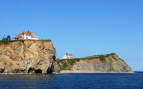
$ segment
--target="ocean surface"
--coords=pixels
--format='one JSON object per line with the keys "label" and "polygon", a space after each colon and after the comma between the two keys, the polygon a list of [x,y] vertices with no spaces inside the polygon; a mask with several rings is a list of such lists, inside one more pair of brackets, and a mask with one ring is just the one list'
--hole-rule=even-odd
{"label": "ocean surface", "polygon": [[0,89],[143,89],[143,74],[141,71],[140,73],[130,74],[66,74],[48,75],[0,75]]}

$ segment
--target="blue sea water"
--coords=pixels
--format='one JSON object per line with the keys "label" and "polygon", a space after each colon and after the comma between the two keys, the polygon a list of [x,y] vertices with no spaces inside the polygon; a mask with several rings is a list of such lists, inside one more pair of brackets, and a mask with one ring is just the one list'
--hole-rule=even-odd
{"label": "blue sea water", "polygon": [[66,74],[48,75],[0,75],[0,89],[143,89],[143,73],[136,73],[134,74]]}

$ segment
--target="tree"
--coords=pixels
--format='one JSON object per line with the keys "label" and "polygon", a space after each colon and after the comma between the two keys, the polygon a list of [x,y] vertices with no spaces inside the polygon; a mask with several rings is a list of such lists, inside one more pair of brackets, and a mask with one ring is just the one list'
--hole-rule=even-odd
{"label": "tree", "polygon": [[6,41],[10,41],[11,40],[11,36],[9,34],[8,36],[3,38],[2,40]]}
{"label": "tree", "polygon": [[9,34],[7,37],[8,42],[9,41],[11,40],[11,36]]}

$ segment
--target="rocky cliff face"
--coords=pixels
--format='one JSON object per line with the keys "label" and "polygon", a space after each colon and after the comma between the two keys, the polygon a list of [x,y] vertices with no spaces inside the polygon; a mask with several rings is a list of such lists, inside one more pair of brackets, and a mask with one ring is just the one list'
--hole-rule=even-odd
{"label": "rocky cliff face", "polygon": [[61,70],[61,73],[133,73],[132,69],[121,59],[115,54],[113,52],[112,54],[102,55],[91,56],[86,58],[74,59],[61,60],[57,60],[57,64],[58,64]]}
{"label": "rocky cliff face", "polygon": [[49,40],[43,41],[37,40],[25,40],[21,41],[12,41],[7,43],[1,44],[0,45],[0,72],[3,73],[51,73],[53,70],[54,61],[56,58],[56,51],[54,47],[53,46],[52,42]]}

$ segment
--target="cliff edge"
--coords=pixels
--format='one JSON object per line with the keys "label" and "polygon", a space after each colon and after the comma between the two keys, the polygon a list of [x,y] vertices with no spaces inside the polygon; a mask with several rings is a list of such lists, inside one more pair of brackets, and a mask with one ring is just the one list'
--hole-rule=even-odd
{"label": "cliff edge", "polygon": [[16,41],[5,42],[1,42],[0,45],[0,73],[51,73],[53,70],[54,61],[56,58],[56,51],[51,41],[52,40],[14,40]]}
{"label": "cliff edge", "polygon": [[110,53],[112,54],[103,55],[99,55],[91,56],[84,58],[70,59],[56,60],[57,62],[57,67],[58,65],[60,69],[60,73],[134,73],[132,69],[120,58],[114,53]]}

